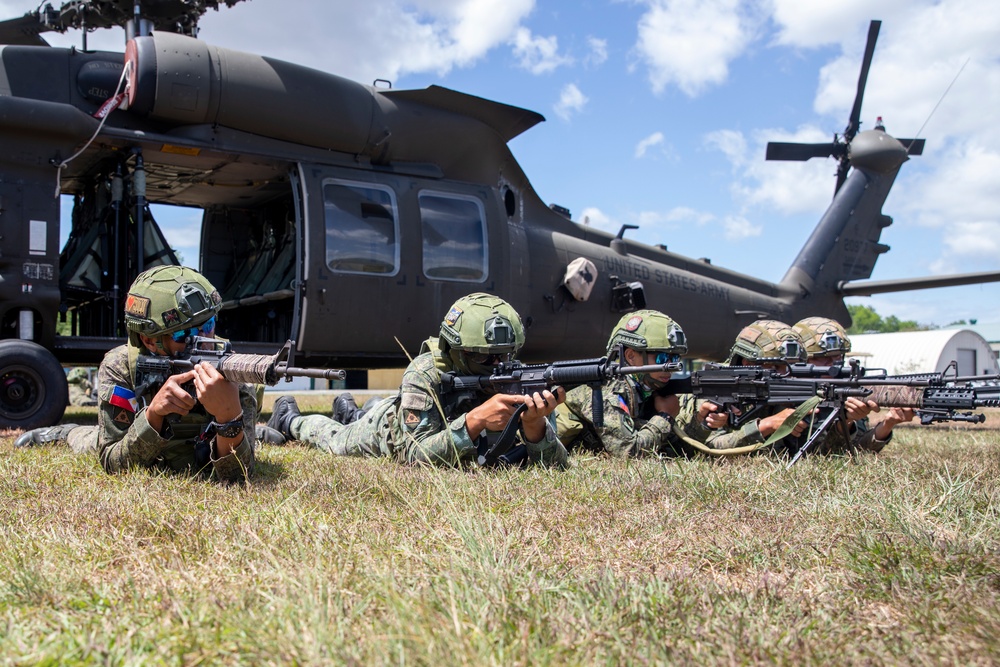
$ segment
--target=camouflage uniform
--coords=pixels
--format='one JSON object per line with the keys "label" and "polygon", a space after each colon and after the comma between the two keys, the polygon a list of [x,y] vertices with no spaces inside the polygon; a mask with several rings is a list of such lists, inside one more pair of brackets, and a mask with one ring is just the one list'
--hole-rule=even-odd
{"label": "camouflage uniform", "polygon": [[[673,431],[674,418],[665,413],[657,413],[654,406],[653,392],[638,376],[624,376],[609,381],[603,387],[603,427],[594,425],[592,390],[589,386],[576,387],[568,393],[565,404],[559,408],[558,425],[560,438],[570,450],[579,448],[591,451],[606,451],[615,456],[680,455],[687,453]],[[636,351],[654,354],[660,352],[676,355],[686,353],[687,349],[682,329],[667,316],[657,311],[642,310],[624,316],[613,331],[608,343],[608,356],[624,355],[619,346],[623,345]]]}
{"label": "camouflage uniform", "polygon": [[[218,458],[214,450],[214,441],[199,442],[199,437],[214,418],[198,406],[190,413],[164,426],[165,437],[153,429],[145,419],[145,406],[134,410],[111,402],[117,387],[134,393],[134,363],[130,369],[128,345],[122,345],[108,352],[100,367],[98,379],[100,404],[97,426],[83,426],[72,429],[66,436],[67,443],[76,453],[95,452],[106,472],[113,473],[137,466],[173,471],[203,472],[225,481],[240,481],[251,473],[255,464],[254,428],[256,423],[256,399],[252,385],[240,385],[240,401],[243,411],[244,439],[231,454]],[[154,390],[142,399],[151,399]]]}
{"label": "camouflage uniform", "polygon": [[[424,463],[453,466],[476,459],[477,443],[470,439],[465,422],[465,414],[489,398],[485,393],[474,396],[441,395],[441,375],[454,369],[448,357],[441,353],[438,338],[425,341],[418,356],[405,369],[399,394],[380,401],[357,421],[345,426],[323,415],[309,415],[293,419],[290,428],[292,436],[306,444],[336,455],[355,456],[387,456],[406,463]],[[550,415],[544,439],[536,443],[524,442],[519,433],[519,443],[527,446],[528,462],[560,467],[567,463],[566,450],[556,436],[554,415]],[[484,436],[493,439],[500,434],[490,432]]]}
{"label": "camouflage uniform", "polygon": [[[674,419],[664,414],[654,412],[652,393],[634,378],[622,376],[603,386],[603,428],[594,427],[593,416],[592,390],[584,385],[569,391],[565,404],[559,410],[559,434],[569,450],[581,449],[598,452],[604,450],[615,456],[640,456],[653,454],[669,456],[687,455],[687,450],[673,432]],[[693,408],[695,402],[682,399],[679,421]],[[703,439],[711,432],[696,424],[693,430]]]}
{"label": "camouflage uniform", "polygon": [[[874,430],[870,428],[866,418],[849,423],[851,436],[849,445],[837,430],[837,422],[833,423],[809,448],[808,454],[840,454],[863,450],[878,452],[887,445],[892,435],[884,441],[876,440]],[[702,442],[713,449],[720,450],[762,444],[766,439],[760,432],[758,425],[759,419],[752,419],[738,429],[727,428],[708,432],[708,437],[697,437],[698,431],[704,432],[704,426],[697,430],[687,420],[682,427],[686,435]],[[809,434],[808,429],[799,436],[789,435],[771,445],[773,451],[792,455],[807,442]],[[779,413],[783,408],[777,406],[762,412],[761,419]],[[815,417],[814,423],[818,425],[824,415],[820,414]],[[808,416],[805,421],[809,423]]]}
{"label": "camouflage uniform", "polygon": [[[761,320],[745,328],[738,337],[727,363],[738,365],[742,359],[762,363],[770,361],[800,362],[805,360],[809,342],[803,339],[798,329],[773,320]],[[691,418],[678,419],[684,433],[713,449],[722,450],[761,445],[768,439],[759,431],[759,420],[780,413],[785,407],[775,406],[762,411],[759,417],[747,422],[737,429],[729,427],[709,432],[706,438],[704,427],[692,423]],[[858,450],[880,451],[888,441],[877,441],[866,420],[859,420],[850,424],[850,443],[845,441],[834,422],[810,447],[809,453],[832,454],[852,452]],[[811,431],[807,428],[800,436],[789,435],[773,443],[769,449],[780,454],[794,455],[807,441]],[[783,341],[797,342],[800,350],[794,354],[786,354],[781,351]],[[811,419],[817,427],[825,415],[819,414],[805,419],[807,425]]]}
{"label": "camouflage uniform", "polygon": [[98,404],[97,400],[93,397],[93,386],[90,381],[86,368],[79,367],[71,369],[67,376],[69,396],[69,405],[74,406],[94,406]]}
{"label": "camouflage uniform", "polygon": [[[835,354],[844,356],[851,351],[852,345],[845,328],[834,320],[822,317],[810,317],[799,321],[793,327],[804,342],[808,360],[812,361],[815,357],[828,356]],[[878,440],[867,418],[853,421],[849,424],[850,436],[849,443],[838,433],[832,433],[829,428],[810,448],[807,453],[834,454],[861,451],[879,452],[889,443],[892,437],[891,430],[885,440]],[[830,429],[837,427],[833,424]]]}
{"label": "camouflage uniform", "polygon": [[[744,360],[754,364],[773,362],[780,363],[797,363],[805,360],[805,352],[803,343],[796,332],[787,324],[774,320],[758,320],[744,328],[737,337],[726,364],[741,365]],[[678,419],[679,428],[689,437],[717,450],[732,449],[763,444],[766,440],[758,428],[759,419],[750,420],[738,429],[727,426],[721,429],[709,430],[703,425],[695,422],[694,416],[703,400],[689,400],[690,406]],[[790,435],[771,445],[776,452],[792,448],[794,452],[800,443]],[[772,416],[785,408],[777,407],[763,411],[762,417]]]}
{"label": "camouflage uniform", "polygon": [[139,275],[130,289],[126,302],[125,317],[129,332],[129,343],[108,351],[98,371],[98,426],[63,425],[27,432],[16,443],[66,442],[74,451],[96,453],[104,469],[110,473],[136,467],[201,473],[225,481],[242,481],[252,473],[255,463],[255,433],[257,402],[254,387],[240,384],[239,401],[242,412],[243,438],[230,454],[220,457],[216,453],[215,436],[206,436],[206,428],[215,419],[199,404],[185,416],[168,415],[159,433],[147,421],[146,406],[160,388],[150,385],[142,395],[136,395],[136,360],[146,349],[138,333],[154,337],[177,333],[190,342],[197,334],[193,330],[211,320],[222,305],[220,295],[203,276],[186,267],[158,266]]}

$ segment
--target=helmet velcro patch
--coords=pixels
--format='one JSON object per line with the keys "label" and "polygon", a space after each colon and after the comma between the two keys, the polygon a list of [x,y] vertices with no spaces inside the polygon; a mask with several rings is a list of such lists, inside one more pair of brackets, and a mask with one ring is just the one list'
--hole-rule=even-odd
{"label": "helmet velcro patch", "polygon": [[643,320],[641,316],[635,315],[628,320],[625,327],[627,331],[632,332],[636,331],[641,325]]}
{"label": "helmet velcro patch", "polygon": [[457,306],[453,306],[449,312],[446,316],[444,321],[450,326],[454,326],[463,312],[461,308]]}
{"label": "helmet velcro patch", "polygon": [[180,324],[181,320],[179,312],[175,309],[171,309],[162,313],[161,316],[165,327],[168,328]]}
{"label": "helmet velcro patch", "polygon": [[130,293],[127,297],[125,305],[125,310],[126,314],[141,318],[149,318],[150,298],[144,297]]}

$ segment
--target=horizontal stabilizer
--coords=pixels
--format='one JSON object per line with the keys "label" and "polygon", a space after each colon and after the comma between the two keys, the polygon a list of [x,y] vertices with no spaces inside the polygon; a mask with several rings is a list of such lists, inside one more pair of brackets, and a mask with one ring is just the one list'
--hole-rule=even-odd
{"label": "horizontal stabilizer", "polygon": [[838,286],[838,292],[844,296],[869,296],[876,294],[926,289],[931,288],[955,286],[993,282],[1000,282],[1000,271],[957,274],[920,278],[873,281],[841,282]]}
{"label": "horizontal stabilizer", "polygon": [[533,111],[463,93],[439,86],[433,85],[421,90],[380,90],[379,93],[393,99],[403,99],[431,107],[456,113],[476,119],[492,128],[507,142],[539,123],[545,120],[544,116]]}

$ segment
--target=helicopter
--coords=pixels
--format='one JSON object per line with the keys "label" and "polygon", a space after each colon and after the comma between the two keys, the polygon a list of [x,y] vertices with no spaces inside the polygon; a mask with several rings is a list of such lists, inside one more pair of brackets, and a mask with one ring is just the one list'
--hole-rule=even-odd
{"label": "helicopter", "polygon": [[[879,237],[892,220],[880,210],[902,164],[923,151],[923,139],[894,139],[882,126],[859,132],[861,101],[880,23],[873,22],[846,131],[824,144],[770,143],[766,159],[800,160],[833,156],[839,163],[834,199],[781,281],[772,283],[626,238],[627,224],[615,235],[571,221],[568,210],[542,202],[507,144],[545,119],[539,113],[434,85],[414,91],[370,86],[301,65],[214,46],[196,38],[198,17],[224,3],[198,0],[74,0],[55,10],[49,5],[0,26],[0,135],[5,143],[0,168],[0,427],[29,428],[59,422],[67,403],[64,365],[95,364],[125,337],[122,302],[134,276],[153,265],[179,263],[152,214],[151,203],[192,207],[202,210],[199,268],[224,297],[219,330],[240,352],[271,354],[291,337],[298,365],[362,369],[400,367],[459,297],[478,290],[503,296],[522,315],[528,338],[519,358],[530,361],[594,357],[621,314],[648,307],[662,309],[682,323],[692,358],[724,358],[738,329],[764,316],[793,322],[811,314],[851,322],[844,296],[1000,280],[1000,272],[890,281],[868,281],[879,256],[888,250]],[[124,53],[46,46],[42,32],[124,25],[127,40]],[[70,234],[63,248],[59,247],[60,195],[73,196]]]}

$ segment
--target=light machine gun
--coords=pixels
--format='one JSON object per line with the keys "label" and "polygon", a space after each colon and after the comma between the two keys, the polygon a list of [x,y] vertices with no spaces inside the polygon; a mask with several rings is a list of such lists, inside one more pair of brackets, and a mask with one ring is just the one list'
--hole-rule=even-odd
{"label": "light machine gun", "polygon": [[234,353],[228,341],[211,338],[195,337],[178,356],[165,356],[142,354],[137,358],[135,375],[136,397],[140,397],[151,388],[160,386],[172,375],[180,374],[190,370],[200,363],[209,363],[219,371],[228,381],[238,383],[275,385],[281,378],[290,381],[294,377],[309,377],[323,379],[345,379],[345,370],[294,367],[292,341],[288,340],[278,353],[272,356]]}
{"label": "light machine gun", "polygon": [[[755,449],[769,445],[787,435],[795,423],[817,410],[819,422],[789,462],[790,468],[836,420],[840,420],[843,438],[850,438],[845,406],[846,398],[855,397],[876,402],[881,407],[899,407],[914,408],[923,425],[946,421],[984,422],[985,415],[959,411],[988,407],[1000,407],[1000,387],[974,384],[986,380],[997,380],[1000,376],[966,376],[948,375],[956,369],[954,361],[943,373],[914,376],[887,376],[884,370],[873,376],[853,358],[849,365],[824,367],[807,364],[791,364],[785,374],[761,367],[733,366],[711,366],[683,378],[672,378],[660,392],[667,394],[691,393],[694,397],[711,401],[726,409],[731,427],[739,427],[769,406],[799,406],[777,432]],[[732,450],[714,450],[709,453],[745,453]]]}
{"label": "light machine gun", "polygon": [[[517,361],[500,363],[491,374],[463,376],[452,372],[443,374],[441,382],[442,396],[448,396],[457,393],[473,394],[487,392],[517,395],[528,395],[561,386],[567,391],[578,386],[587,385],[592,388],[592,406],[595,426],[603,426],[603,403],[602,384],[608,380],[630,374],[671,373],[682,369],[681,363],[673,363],[638,366],[625,366],[603,358],[554,362],[550,364],[526,365]],[[481,439],[477,451],[477,460],[480,465],[491,466],[499,462],[513,464],[520,462],[528,454],[524,445],[512,449],[515,436],[520,424],[520,416],[528,407],[523,404],[518,407],[499,437],[490,445],[485,437]]]}

